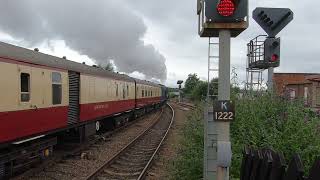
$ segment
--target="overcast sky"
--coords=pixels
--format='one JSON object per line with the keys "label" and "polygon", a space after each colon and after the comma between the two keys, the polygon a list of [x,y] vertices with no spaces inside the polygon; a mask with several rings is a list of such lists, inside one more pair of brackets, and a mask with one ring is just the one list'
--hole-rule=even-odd
{"label": "overcast sky", "polygon": [[[198,37],[197,30],[196,0],[94,0],[54,0],[0,0],[0,41],[2,41],[32,49],[38,47],[40,51],[61,57],[65,55],[69,59],[80,62],[84,61],[90,64],[103,64],[112,61],[120,72],[125,72],[136,77],[157,80],[171,86],[176,86],[176,81],[180,79],[185,80],[189,73],[197,73],[202,79],[206,79],[207,69],[207,52],[208,40]],[[250,13],[256,7],[260,6],[273,7],[290,7],[295,14],[294,20],[278,35],[282,38],[281,67],[276,69],[276,72],[319,72],[320,66],[318,59],[320,52],[317,33],[320,25],[320,13],[318,9],[320,2],[315,0],[302,1],[294,0],[251,0],[250,5]],[[232,40],[232,54],[231,58],[232,66],[236,67],[240,82],[245,81],[246,53],[246,43],[251,39],[260,34],[264,34],[263,30],[250,18],[250,27],[238,37]]]}

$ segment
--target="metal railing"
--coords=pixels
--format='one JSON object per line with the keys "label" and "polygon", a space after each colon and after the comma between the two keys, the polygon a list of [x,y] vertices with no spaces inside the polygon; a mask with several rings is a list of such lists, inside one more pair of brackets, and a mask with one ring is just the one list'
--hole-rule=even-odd
{"label": "metal railing", "polygon": [[260,35],[250,41],[247,45],[248,53],[247,55],[248,59],[249,68],[254,69],[265,69],[265,65],[266,65],[264,58],[264,46],[265,38],[268,36],[266,35]]}

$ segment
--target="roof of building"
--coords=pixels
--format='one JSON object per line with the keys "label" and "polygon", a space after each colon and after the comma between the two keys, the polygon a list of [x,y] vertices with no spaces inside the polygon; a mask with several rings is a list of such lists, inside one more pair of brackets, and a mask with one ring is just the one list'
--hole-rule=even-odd
{"label": "roof of building", "polygon": [[320,73],[274,73],[273,79],[274,81],[281,80],[286,82],[286,84],[297,84],[310,83],[310,81],[319,81],[320,79]]}
{"label": "roof of building", "polygon": [[273,74],[286,75],[286,74],[289,75],[320,75],[320,73],[284,73],[278,72]]}
{"label": "roof of building", "polygon": [[277,93],[280,94],[282,93],[286,85],[291,85],[309,84],[315,81],[318,82],[320,82],[320,74],[318,73],[274,73],[273,79],[276,89]]}

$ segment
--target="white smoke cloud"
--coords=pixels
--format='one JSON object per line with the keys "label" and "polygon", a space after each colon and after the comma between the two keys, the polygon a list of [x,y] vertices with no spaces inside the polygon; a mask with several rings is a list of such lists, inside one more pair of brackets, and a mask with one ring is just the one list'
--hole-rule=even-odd
{"label": "white smoke cloud", "polygon": [[146,32],[146,27],[142,19],[135,14],[122,0],[97,0],[93,1],[85,0],[57,0],[53,1],[49,0],[21,0],[17,1],[7,0],[0,1],[0,31],[8,34],[16,39],[22,39],[29,47],[46,42],[50,42],[50,40],[64,40],[66,45],[72,49],[95,60],[97,64],[103,64],[112,59],[119,71],[128,73],[137,72],[143,73],[149,79],[155,78],[164,81],[167,77],[167,69],[165,64],[166,58],[151,45],[145,45],[142,40]]}

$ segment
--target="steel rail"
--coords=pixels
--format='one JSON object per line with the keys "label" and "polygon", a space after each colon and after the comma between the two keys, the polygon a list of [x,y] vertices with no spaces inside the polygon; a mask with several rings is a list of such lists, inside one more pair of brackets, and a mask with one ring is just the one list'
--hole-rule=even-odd
{"label": "steel rail", "polygon": [[[79,144],[78,147],[74,147],[76,148],[67,152],[59,155],[53,156],[48,159],[42,163],[40,163],[37,167],[30,169],[23,173],[17,176],[13,176],[10,178],[18,179],[22,179],[26,177],[31,178],[29,177],[33,177],[36,174],[44,170],[48,165],[53,164],[60,161],[61,160],[70,156],[74,156],[82,151],[96,143],[101,140],[99,138],[97,139],[91,140],[83,144]],[[147,118],[148,117],[143,117],[142,119],[141,117],[129,122],[122,126],[113,130],[110,132],[106,132],[99,135],[101,137],[109,138],[118,133],[125,130],[131,126],[139,122],[145,118]],[[158,118],[158,116],[151,118],[154,119]],[[155,112],[158,113],[158,111]],[[150,114],[146,115],[149,116],[149,115]],[[76,146],[78,145],[73,145]]]}
{"label": "steel rail", "polygon": [[192,110],[196,109],[196,106],[190,104],[182,103],[177,103],[177,105],[184,107],[186,107],[192,109]]}
{"label": "steel rail", "polygon": [[160,115],[155,118],[156,119],[147,129],[142,132],[134,139],[123,148],[109,160],[107,161],[102,165],[94,172],[87,176],[85,179],[89,180],[93,180],[98,174],[104,170],[104,168],[113,163],[121,154],[132,146],[144,135],[158,122],[164,111],[163,108],[160,114]]}
{"label": "steel rail", "polygon": [[153,154],[145,167],[137,179],[138,180],[140,180],[144,178],[148,170],[151,166],[152,162],[153,162],[154,158],[160,149],[163,144],[163,143],[165,140],[170,130],[174,120],[175,116],[175,112],[171,105],[167,104],[170,108],[172,112],[172,116],[171,121],[167,130],[166,131],[166,132],[158,146]]}

